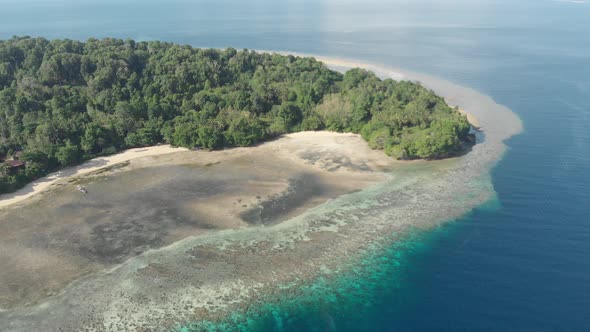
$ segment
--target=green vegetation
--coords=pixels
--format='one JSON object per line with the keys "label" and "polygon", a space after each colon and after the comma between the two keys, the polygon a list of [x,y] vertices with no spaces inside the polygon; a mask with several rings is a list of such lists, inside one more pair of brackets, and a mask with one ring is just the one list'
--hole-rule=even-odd
{"label": "green vegetation", "polygon": [[14,37],[0,43],[0,156],[11,157],[15,151],[23,151],[20,160],[26,163],[26,167],[14,167],[4,163],[0,168],[0,193],[14,190],[26,183],[51,171],[98,156],[110,154],[126,148],[146,146],[164,142],[183,147],[213,149],[235,146],[247,146],[289,132],[326,129],[335,131],[360,133],[371,146],[399,159],[442,158],[459,151],[468,134],[469,125],[465,118],[432,92],[415,83],[379,79],[373,73],[360,69],[352,69],[343,75],[334,71],[312,58],[264,54],[248,51],[201,49],[161,42],[136,42],[132,40],[90,39],[86,42],[24,37]]}

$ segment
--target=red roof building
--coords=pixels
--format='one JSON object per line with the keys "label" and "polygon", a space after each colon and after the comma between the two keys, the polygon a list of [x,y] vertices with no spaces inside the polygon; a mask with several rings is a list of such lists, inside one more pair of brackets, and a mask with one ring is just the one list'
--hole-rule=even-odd
{"label": "red roof building", "polygon": [[25,167],[25,163],[21,161],[17,160],[9,160],[5,162],[10,168],[14,169],[23,168]]}

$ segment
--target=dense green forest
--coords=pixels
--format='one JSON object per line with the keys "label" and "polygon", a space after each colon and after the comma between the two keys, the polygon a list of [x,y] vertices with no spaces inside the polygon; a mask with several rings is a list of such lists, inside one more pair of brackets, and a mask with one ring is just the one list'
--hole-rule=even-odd
{"label": "dense green forest", "polygon": [[19,150],[18,157],[27,167],[9,162],[0,164],[0,193],[12,191],[32,180],[62,167],[78,164],[93,157],[110,154],[126,148],[153,145],[162,142],[192,148],[217,149],[234,146],[247,146],[288,132],[325,129],[335,131],[360,133],[372,148],[384,150],[387,154],[399,159],[442,158],[456,153],[468,139],[469,125],[465,118],[432,92],[415,83],[380,79],[370,72],[355,68],[343,74],[331,70],[313,58],[263,54],[248,51],[200,49],[189,46],[153,41],[147,42],[113,39],[90,39],[85,42],[25,37],[14,37],[0,43],[0,159],[9,159]]}

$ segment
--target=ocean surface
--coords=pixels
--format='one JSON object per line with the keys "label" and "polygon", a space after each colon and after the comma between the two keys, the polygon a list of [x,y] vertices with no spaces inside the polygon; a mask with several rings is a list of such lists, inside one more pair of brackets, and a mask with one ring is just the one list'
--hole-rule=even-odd
{"label": "ocean surface", "polygon": [[432,231],[417,234],[359,263],[359,267],[330,284],[319,280],[308,287],[300,298],[271,303],[250,318],[247,329],[261,331],[590,331],[590,125],[590,4],[580,1],[522,0],[428,0],[406,1],[343,0],[157,1],[151,0],[87,1],[0,0],[0,39],[18,35],[81,39],[92,37],[113,37],[170,41],[204,47],[226,47],[288,51],[352,59],[430,74],[476,89],[516,112],[524,122],[524,132],[508,141],[509,149],[492,173],[497,199],[450,223]]}

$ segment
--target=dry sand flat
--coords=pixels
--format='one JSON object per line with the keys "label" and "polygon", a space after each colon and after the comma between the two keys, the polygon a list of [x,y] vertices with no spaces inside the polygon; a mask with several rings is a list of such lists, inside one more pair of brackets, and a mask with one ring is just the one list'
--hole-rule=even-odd
{"label": "dry sand flat", "polygon": [[[262,227],[240,227],[236,229],[224,229],[188,237],[156,250],[149,250],[120,264],[106,272],[97,272],[73,282],[58,295],[48,298],[42,304],[0,312],[0,331],[48,330],[83,331],[121,331],[166,330],[175,323],[221,318],[230,311],[246,309],[250,303],[266,296],[287,292],[292,296],[297,296],[297,287],[281,290],[277,285],[304,283],[319,276],[327,277],[355,262],[363,250],[378,243],[386,244],[396,239],[390,234],[402,234],[411,227],[427,228],[458,216],[494,196],[488,172],[505,150],[504,140],[517,133],[521,127],[519,119],[507,109],[475,91],[437,78],[375,66],[323,58],[328,65],[338,69],[361,65],[376,72],[380,76],[417,80],[476,116],[486,136],[465,156],[446,161],[431,163],[397,164],[387,179],[363,190],[338,197],[283,222]],[[277,158],[269,153],[267,157],[277,160],[295,156],[283,165],[294,164],[293,160],[301,159],[300,167],[327,171],[334,174],[363,174],[365,165],[373,169],[384,166],[368,155],[355,160],[361,153],[355,147],[349,151],[352,155],[338,154],[325,160],[316,156],[330,156],[330,151],[322,151],[330,142],[315,146],[316,139],[310,139],[312,154],[298,146],[282,145],[281,140],[268,143],[278,155],[284,153],[284,158]],[[133,178],[132,174],[149,169],[140,167],[141,163],[151,164],[152,168],[166,165],[172,158],[153,157],[134,161],[129,167],[138,167],[124,178]],[[236,153],[234,163],[244,169],[253,160],[236,149],[219,152],[219,156]],[[223,168],[225,163],[216,158],[199,162]],[[169,156],[186,163],[185,152]],[[333,184],[346,183],[341,178],[334,177]],[[236,172],[236,181],[249,181]],[[276,174],[281,174],[282,167],[274,167]],[[255,163],[253,168],[266,169]]]}

